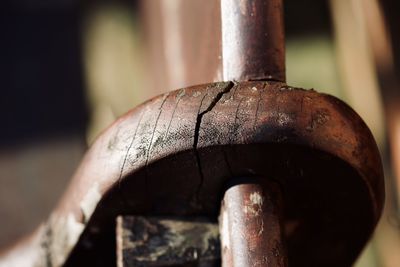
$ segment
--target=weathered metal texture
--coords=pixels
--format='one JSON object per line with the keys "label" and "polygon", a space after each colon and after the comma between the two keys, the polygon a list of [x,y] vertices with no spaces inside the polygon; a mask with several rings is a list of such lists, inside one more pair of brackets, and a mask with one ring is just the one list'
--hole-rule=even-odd
{"label": "weathered metal texture", "polygon": [[244,81],[251,80],[266,80],[285,81],[285,50],[282,0],[254,0],[250,1],[246,0],[221,0],[222,44],[223,79],[228,80]]}
{"label": "weathered metal texture", "polygon": [[[244,35],[248,31],[263,39],[239,36],[233,55],[240,56],[241,50],[245,57],[236,61],[237,66],[225,67],[237,72],[231,75],[227,72],[225,79],[252,80],[270,80],[272,81],[231,82],[200,85],[171,92],[155,98],[139,106],[119,119],[98,138],[86,155],[66,193],[44,228],[24,245],[32,259],[31,266],[115,266],[115,218],[121,214],[136,214],[158,216],[218,216],[221,196],[225,184],[233,177],[271,177],[282,186],[285,209],[283,221],[290,266],[349,266],[355,259],[369,237],[381,213],[384,195],[383,176],[379,154],[371,133],[357,114],[341,101],[333,97],[290,87],[280,81],[284,81],[282,40],[280,40],[281,24],[271,33],[274,38],[261,37],[263,30],[251,25],[248,19],[255,15],[258,22],[269,30],[274,30],[272,25],[279,22],[278,14],[264,16],[259,10],[273,13],[275,1],[265,1],[266,6],[260,6],[257,0],[234,2],[241,5],[237,10],[251,16],[236,15],[235,21]],[[220,16],[218,0],[206,6],[203,1],[161,1],[164,9],[154,9],[154,24],[169,29],[162,35],[153,34],[153,51],[164,51],[153,59],[154,65],[161,68],[151,68],[151,80],[158,84],[160,91],[193,84],[221,80],[223,70],[219,26]],[[278,50],[267,53],[262,53],[269,45]],[[231,41],[237,32],[232,28],[232,35],[226,35]],[[191,8],[179,8],[187,3]],[[177,17],[170,16],[177,9]],[[181,15],[192,20],[182,20]],[[262,71],[257,74],[257,65]],[[155,1],[144,1],[150,5]],[[3,261],[4,266],[12,266]]]}
{"label": "weathered metal texture", "polygon": [[222,248],[222,267],[282,267],[287,266],[287,256],[284,243],[281,221],[283,221],[282,212],[283,211],[281,187],[278,183],[264,179],[261,180],[263,185],[249,179],[243,179],[247,183],[234,185],[225,192],[221,208],[220,219],[219,217]]}
{"label": "weathered metal texture", "polygon": [[290,87],[282,82],[260,82],[219,83],[190,87],[159,96],[139,106],[118,120],[100,136],[89,150],[58,207],[49,219],[41,247],[37,249],[37,253],[45,251],[50,266],[59,266],[65,262],[65,266],[89,265],[94,266],[115,266],[115,218],[121,214],[134,214],[158,216],[218,216],[222,190],[231,177],[272,177],[282,185],[285,208],[284,222],[289,262],[290,266],[349,266],[355,259],[369,237],[381,213],[384,195],[383,176],[379,154],[371,133],[357,114],[345,104],[336,98],[315,92]]}
{"label": "weathered metal texture", "polygon": [[117,257],[118,267],[163,266],[217,266],[220,261],[220,246],[218,224],[203,221],[173,218],[164,218],[133,216],[121,216],[117,218]]}

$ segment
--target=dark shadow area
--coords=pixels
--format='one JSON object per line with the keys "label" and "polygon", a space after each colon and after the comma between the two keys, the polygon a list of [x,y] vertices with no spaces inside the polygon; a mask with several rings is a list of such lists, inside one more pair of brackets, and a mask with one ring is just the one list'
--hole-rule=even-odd
{"label": "dark shadow area", "polygon": [[294,38],[300,36],[314,35],[330,33],[332,30],[331,15],[329,9],[329,1],[301,0],[290,0],[284,2],[285,30],[286,37],[289,39]]}
{"label": "dark shadow area", "polygon": [[0,59],[0,83],[2,96],[0,98],[0,111],[2,123],[0,134],[0,147],[29,142],[54,136],[76,134],[83,136],[88,118],[88,112],[85,98],[82,66],[80,26],[81,14],[77,1],[6,1],[0,10]]}

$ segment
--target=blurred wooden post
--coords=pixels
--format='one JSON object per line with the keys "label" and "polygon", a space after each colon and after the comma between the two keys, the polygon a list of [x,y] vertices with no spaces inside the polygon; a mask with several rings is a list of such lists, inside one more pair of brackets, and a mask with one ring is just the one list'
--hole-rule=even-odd
{"label": "blurred wooden post", "polygon": [[205,1],[201,0],[157,0],[151,1],[141,0],[141,21],[144,27],[143,33],[146,44],[146,55],[149,60],[147,68],[147,80],[150,87],[159,92],[163,92],[198,84],[203,84],[222,80],[221,24],[220,9],[220,0],[209,0]]}
{"label": "blurred wooden post", "polygon": [[[378,252],[381,259],[381,264],[385,266],[392,267],[398,266],[400,262],[400,256],[398,252],[400,245],[399,226],[400,212],[399,208],[400,204],[399,200],[400,192],[400,85],[395,68],[392,42],[388,26],[388,21],[383,12],[382,5],[383,1],[372,0],[368,1],[362,1],[361,8],[365,18],[365,23],[371,50],[374,65],[378,80],[380,92],[382,96],[390,155],[387,161],[391,163],[390,182],[388,183],[387,193],[388,191],[386,210],[384,214],[384,219],[379,227],[376,237]],[[397,223],[389,223],[389,217],[391,221],[397,221]]]}
{"label": "blurred wooden post", "polygon": [[331,0],[331,6],[341,67],[345,85],[353,105],[369,124],[383,151],[386,144],[384,140],[386,129],[389,140],[394,178],[388,175],[386,208],[374,240],[380,262],[378,266],[398,266],[400,258],[397,252],[400,246],[399,230],[394,228],[394,224],[389,224],[389,218],[398,217],[398,213],[400,185],[400,87],[395,72],[393,58],[393,50],[390,35],[380,1],[374,0]]}
{"label": "blurred wooden post", "polygon": [[366,122],[372,131],[379,144],[383,144],[384,134],[384,128],[382,106],[380,99],[378,80],[375,71],[369,45],[367,31],[361,5],[364,0],[330,0],[335,34],[336,48],[338,60],[339,72],[348,100],[354,108]]}

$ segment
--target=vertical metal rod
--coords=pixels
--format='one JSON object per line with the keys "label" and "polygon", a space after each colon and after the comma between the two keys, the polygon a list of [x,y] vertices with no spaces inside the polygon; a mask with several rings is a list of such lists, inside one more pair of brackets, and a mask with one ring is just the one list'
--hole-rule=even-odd
{"label": "vertical metal rod", "polygon": [[282,0],[221,0],[222,43],[222,53],[223,75],[223,80],[235,80],[239,81],[254,80],[270,80],[285,81],[285,63],[284,30]]}
{"label": "vertical metal rod", "polygon": [[219,221],[220,227],[221,241],[222,267],[248,267],[252,266],[275,267],[287,267],[287,258],[285,248],[282,239],[281,216],[282,201],[281,196],[281,191],[279,185],[273,182],[267,182],[267,184],[262,186],[256,183],[246,184],[239,184],[229,188],[225,193],[222,203]]}

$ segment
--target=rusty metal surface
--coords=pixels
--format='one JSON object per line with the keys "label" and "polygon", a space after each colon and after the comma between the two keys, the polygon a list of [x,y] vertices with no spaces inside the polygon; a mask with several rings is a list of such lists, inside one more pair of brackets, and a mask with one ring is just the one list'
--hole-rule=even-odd
{"label": "rusty metal surface", "polygon": [[272,267],[282,267],[287,266],[287,256],[283,238],[282,217],[283,213],[282,192],[278,183],[262,179],[263,183],[262,185],[255,181],[252,183],[250,179],[242,179],[249,182],[247,183],[234,185],[225,192],[221,207],[220,218],[219,216],[222,248],[222,267],[253,267],[257,266]]}
{"label": "rusty metal surface", "polygon": [[113,266],[116,256],[112,254],[114,242],[115,216],[122,214],[138,214],[194,216],[217,216],[221,192],[229,177],[242,176],[272,177],[283,186],[283,194],[285,206],[285,239],[288,245],[289,265],[294,266],[348,266],[353,262],[369,237],[381,213],[384,198],[383,175],[378,151],[370,131],[354,111],[338,99],[330,96],[287,86],[281,82],[261,82],[219,83],[190,87],[159,96],[136,108],[118,120],[100,136],[88,152],[58,207],[49,219],[41,247],[37,248],[37,253],[45,251],[48,262],[57,267],[67,259],[66,266],[90,263],[97,266]]}
{"label": "rusty metal surface", "polygon": [[[149,27],[154,30],[149,49],[158,53],[151,61],[156,68],[151,73],[155,85],[160,91],[223,79],[222,50],[220,34],[218,23],[222,13],[239,11],[234,20],[242,32],[249,31],[250,37],[235,39],[241,46],[233,47],[232,66],[225,69],[235,71],[225,77],[241,80],[267,79],[272,81],[224,82],[201,85],[174,91],[157,97],[139,106],[119,119],[98,138],[86,155],[63,198],[43,229],[28,243],[30,258],[41,259],[30,266],[114,266],[116,261],[115,248],[115,217],[121,214],[136,214],[158,216],[208,216],[216,219],[224,186],[233,177],[268,177],[281,185],[285,212],[283,217],[284,237],[290,266],[351,266],[373,231],[382,210],[384,195],[383,176],[379,153],[370,131],[358,115],[344,103],[333,97],[288,86],[275,80],[284,81],[283,57],[280,14],[265,17],[273,20],[269,23],[259,11],[272,12],[281,1],[264,1],[265,6],[258,7],[259,1],[234,1],[230,3],[242,4],[239,9],[219,10],[218,0],[203,6],[204,1],[184,1],[173,0],[157,2],[153,9],[155,16]],[[250,20],[252,12],[264,29],[252,28]],[[225,40],[232,40],[237,32],[224,28]],[[263,30],[271,30],[272,39],[251,37],[270,33]],[[263,54],[263,47],[276,49]],[[177,9],[177,17],[171,16],[171,10]],[[168,30],[159,35],[164,24]],[[144,1],[151,7],[154,1]],[[222,18],[222,25],[230,22]],[[276,29],[268,28],[276,23]]]}
{"label": "rusty metal surface", "polygon": [[197,266],[210,267],[220,265],[220,246],[218,224],[205,221],[209,218],[193,220],[173,217],[164,218],[156,217],[128,216],[119,216],[117,219],[117,257],[118,267],[163,266]]}
{"label": "rusty metal surface", "polygon": [[239,81],[254,80],[266,80],[285,81],[285,50],[282,0],[254,0],[250,1],[244,0],[221,0],[222,48],[223,76],[223,80],[235,80]]}

